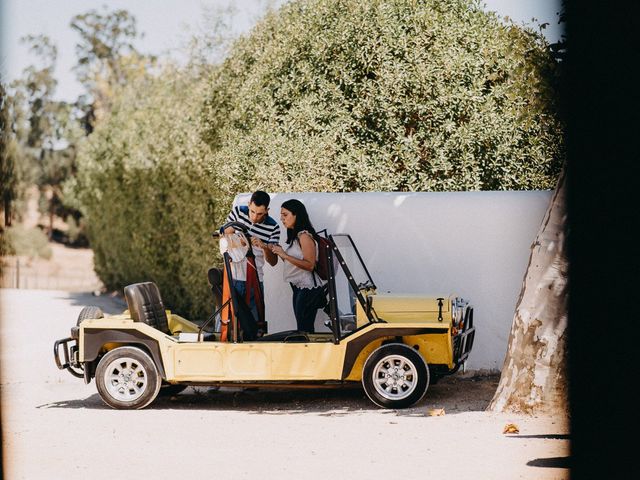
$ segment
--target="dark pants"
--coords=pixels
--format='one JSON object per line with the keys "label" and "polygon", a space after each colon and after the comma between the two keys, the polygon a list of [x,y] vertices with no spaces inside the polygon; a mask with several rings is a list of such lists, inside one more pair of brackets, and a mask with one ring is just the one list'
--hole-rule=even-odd
{"label": "dark pants", "polygon": [[[241,299],[245,301],[246,291],[246,281],[234,280],[233,284],[236,291]],[[255,299],[255,293],[253,290],[250,295],[250,301],[248,306],[251,311],[256,322],[260,321],[259,320],[259,316]],[[260,284],[260,289],[262,292],[264,291],[263,282],[259,282]]]}
{"label": "dark pants", "polygon": [[302,289],[295,286],[291,285],[293,292],[293,308],[298,330],[307,332],[314,333],[314,326],[317,310],[324,307],[326,303],[326,295],[323,287],[321,286],[311,289]]}

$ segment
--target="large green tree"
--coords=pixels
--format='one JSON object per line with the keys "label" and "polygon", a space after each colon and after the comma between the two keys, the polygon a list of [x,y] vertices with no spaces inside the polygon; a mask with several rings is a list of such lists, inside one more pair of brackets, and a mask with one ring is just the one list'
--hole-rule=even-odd
{"label": "large green tree", "polygon": [[118,91],[134,79],[143,75],[156,59],[152,56],[141,54],[133,44],[144,35],[138,32],[136,19],[126,10],[121,9],[110,11],[105,4],[101,10],[91,10],[73,17],[69,26],[80,36],[76,46],[77,62],[75,69],[78,79],[84,86],[90,98],[82,102],[85,109],[85,118],[88,131],[92,129],[95,121],[110,111],[113,100]]}
{"label": "large green tree", "polygon": [[[17,191],[16,148],[16,144],[13,132],[11,115],[9,105],[9,98],[4,83],[0,80],[0,198],[4,221],[0,228],[11,225],[11,220],[12,202],[16,199]],[[0,245],[0,255],[4,251]],[[0,244],[4,240],[0,239]]]}
{"label": "large green tree", "polygon": [[289,3],[260,22],[251,35],[239,41],[213,79],[206,103],[204,138],[213,150],[212,168],[230,179],[227,188],[232,192],[260,186],[279,191],[300,190],[382,190],[405,191],[530,189],[554,188],[563,158],[562,124],[558,121],[556,95],[557,65],[541,35],[501,21],[497,16],[486,12],[474,0],[339,0],[300,0]]}
{"label": "large green tree", "polygon": [[64,205],[61,185],[75,172],[75,146],[82,134],[77,121],[74,106],[68,102],[57,100],[54,96],[57,83],[54,74],[57,57],[57,49],[48,37],[41,35],[24,37],[23,40],[28,46],[35,59],[34,63],[25,69],[21,77],[12,84],[13,95],[12,100],[18,155],[23,166],[23,181],[37,185],[40,191],[41,208],[49,217],[49,235],[53,230],[53,219],[56,214],[63,218],[71,214],[79,215]]}

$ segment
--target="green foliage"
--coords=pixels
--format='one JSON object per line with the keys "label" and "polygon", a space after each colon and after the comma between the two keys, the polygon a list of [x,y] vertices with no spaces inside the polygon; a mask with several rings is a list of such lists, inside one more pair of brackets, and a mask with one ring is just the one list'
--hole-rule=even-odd
{"label": "green foliage", "polygon": [[127,81],[126,73],[122,69],[119,59],[137,52],[133,45],[133,41],[138,37],[135,17],[125,10],[108,11],[106,5],[103,6],[104,12],[93,10],[74,16],[70,24],[71,28],[79,34],[81,39],[76,46],[76,53],[78,57],[78,63],[76,67],[78,78],[83,84],[91,84],[97,75],[108,78],[111,82],[122,85]]}
{"label": "green foliage", "polygon": [[522,30],[482,11],[474,0],[297,0],[268,15],[249,35],[236,41],[220,68],[206,69],[201,62],[183,71],[169,68],[154,77],[150,75],[128,81],[127,87],[115,90],[110,108],[81,148],[78,159],[79,173],[66,190],[87,217],[97,272],[108,288],[121,288],[128,283],[151,280],[159,285],[167,306],[185,315],[199,317],[211,311],[206,269],[217,260],[210,232],[223,222],[235,194],[260,188],[271,191],[405,191],[538,189],[553,188],[563,160],[562,126],[557,116],[556,85],[557,67],[543,39],[537,33]]}
{"label": "green foliage", "polygon": [[260,23],[250,36],[239,41],[212,80],[204,111],[204,138],[213,150],[211,169],[232,180],[220,186],[230,194],[259,187],[275,191],[413,191],[539,189],[553,188],[563,159],[562,127],[556,115],[555,64],[541,35],[501,22],[496,16],[483,12],[473,0],[394,1],[366,0],[301,0],[292,2]]}
{"label": "green foliage", "polygon": [[33,257],[39,257],[47,260],[51,258],[52,252],[48,242],[48,236],[37,228],[27,229],[20,225],[16,225],[6,229],[4,233],[6,244],[6,253],[10,255],[17,255]]}
{"label": "green foliage", "polygon": [[9,111],[9,102],[4,84],[0,81],[0,201],[2,210],[9,209],[12,202],[16,195],[16,185],[17,181],[15,159],[13,152],[15,149],[15,142],[11,126],[11,119]]}
{"label": "green foliage", "polygon": [[119,289],[128,284],[150,280],[157,283],[168,307],[192,317],[205,314],[211,310],[210,292],[207,287],[206,272],[214,260],[214,243],[210,235],[226,212],[216,212],[216,192],[211,190],[210,172],[206,168],[206,146],[201,142],[195,127],[205,82],[169,68],[156,78],[149,76],[131,83],[114,102],[110,115],[98,125],[79,153],[79,173],[66,187],[67,198],[73,197],[85,215],[97,273],[108,288]]}
{"label": "green foliage", "polygon": [[0,208],[3,214],[3,225],[10,226],[13,219],[20,218],[28,184],[32,177],[31,164],[23,161],[24,155],[16,131],[18,127],[16,120],[18,107],[14,99],[8,93],[7,88],[0,80]]}
{"label": "green foliage", "polygon": [[92,131],[94,124],[102,119],[110,110],[115,97],[119,94],[119,90],[145,74],[155,63],[155,57],[140,54],[132,43],[143,35],[138,33],[135,17],[125,10],[114,10],[110,12],[105,4],[101,11],[93,10],[73,17],[69,26],[79,35],[80,39],[76,46],[78,61],[75,68],[79,80],[84,86],[90,97],[89,101],[83,98],[78,107],[84,111],[83,121],[88,133]]}

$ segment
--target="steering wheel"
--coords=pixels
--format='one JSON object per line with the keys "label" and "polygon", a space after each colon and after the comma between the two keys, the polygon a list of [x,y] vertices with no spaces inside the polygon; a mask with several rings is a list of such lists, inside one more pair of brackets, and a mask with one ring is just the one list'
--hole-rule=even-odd
{"label": "steering wheel", "polygon": [[231,227],[237,230],[239,230],[247,236],[249,236],[248,227],[244,224],[240,222],[236,221],[231,221],[233,222],[228,222],[221,226],[218,231],[213,232],[212,235],[214,237],[220,237],[224,232],[227,228]]}

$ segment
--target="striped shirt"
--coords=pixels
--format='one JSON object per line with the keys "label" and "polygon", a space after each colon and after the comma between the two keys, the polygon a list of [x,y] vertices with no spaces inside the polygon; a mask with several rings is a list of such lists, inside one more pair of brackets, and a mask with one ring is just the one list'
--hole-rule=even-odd
{"label": "striped shirt", "polygon": [[[266,243],[273,243],[278,244],[280,239],[280,228],[278,224],[272,217],[267,215],[262,223],[252,223],[249,216],[249,210],[248,206],[234,206],[229,214],[227,218],[227,222],[240,222],[246,226],[250,235],[258,238]],[[247,264],[246,259],[241,262],[234,262],[232,265],[232,275],[235,280],[239,280],[246,281],[246,272]],[[263,267],[265,262],[263,249],[255,247],[253,250],[255,257],[256,265],[258,272],[259,281],[263,282]]]}

